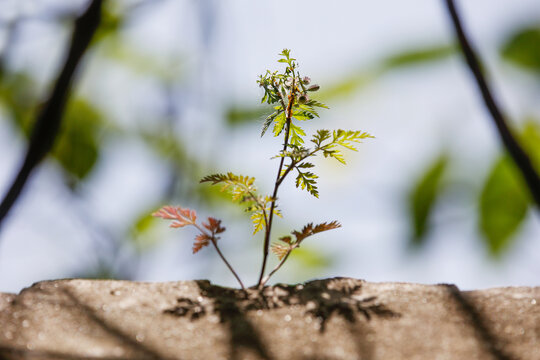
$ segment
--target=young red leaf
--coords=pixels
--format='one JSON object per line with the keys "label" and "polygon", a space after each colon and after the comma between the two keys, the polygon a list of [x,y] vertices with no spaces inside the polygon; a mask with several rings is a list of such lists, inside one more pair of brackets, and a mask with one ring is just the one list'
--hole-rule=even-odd
{"label": "young red leaf", "polygon": [[325,231],[341,227],[341,223],[340,225],[338,221],[333,221],[329,223],[322,223],[315,226],[311,223],[305,225],[301,231],[293,231],[292,233],[296,238],[296,243],[300,243],[304,239],[309,236]]}
{"label": "young red leaf", "polygon": [[211,238],[206,234],[200,233],[202,234],[197,235],[195,239],[195,241],[193,245],[193,254],[197,253],[200,250],[204,247],[209,245]]}
{"label": "young red leaf", "polygon": [[176,228],[183,227],[189,225],[195,224],[197,216],[195,211],[187,208],[169,206],[165,206],[156,212],[151,215],[156,217],[160,217],[167,220],[175,220],[169,227]]}
{"label": "young red leaf", "polygon": [[176,208],[175,208],[171,206],[164,206],[164,207],[153,213],[152,216],[156,217],[160,217],[164,219],[176,219],[178,215]]}
{"label": "young red leaf", "polygon": [[284,242],[288,244],[291,244],[292,242],[291,236],[284,236],[280,238],[279,239],[279,240]]}
{"label": "young red leaf", "polygon": [[208,217],[207,223],[202,223],[203,227],[212,232],[212,234],[218,234],[223,232],[227,229],[226,228],[221,226],[221,220],[218,220],[212,217]]}
{"label": "young red leaf", "polygon": [[271,245],[271,251],[277,256],[279,260],[282,260],[290,250],[290,247],[275,243]]}

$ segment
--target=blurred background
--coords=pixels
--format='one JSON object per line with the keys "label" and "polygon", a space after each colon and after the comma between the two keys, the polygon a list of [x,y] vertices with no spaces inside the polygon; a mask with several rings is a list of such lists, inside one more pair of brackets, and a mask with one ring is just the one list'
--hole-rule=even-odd
{"label": "blurred background", "polygon": [[[292,178],[281,187],[279,201],[285,219],[278,219],[272,232],[276,239],[309,222],[340,221],[344,227],[309,239],[272,280],[293,283],[320,277],[346,276],[375,281],[410,281],[424,283],[456,283],[461,289],[540,284],[540,216],[512,163],[504,155],[498,135],[454,43],[453,31],[442,1],[357,1],[330,4],[326,1],[107,0],[99,30],[80,66],[60,134],[51,154],[36,171],[3,225],[0,235],[0,292],[17,292],[39,280],[70,277],[112,278],[151,281],[207,279],[222,285],[237,285],[213,250],[190,253],[195,229],[174,230],[149,214],[166,204],[195,208],[200,215],[221,218],[227,228],[220,247],[248,285],[256,283],[262,255],[262,234],[252,237],[251,223],[239,207],[230,204],[218,190],[197,182],[205,174],[230,171],[256,177],[261,193],[271,193],[278,162],[270,159],[280,150],[280,140],[269,134],[260,139],[260,127],[269,107],[260,104],[261,91],[255,80],[268,69],[280,69],[277,54],[287,47],[299,61],[300,71],[322,87],[317,98],[331,107],[305,127],[310,134],[319,128],[366,130],[377,137],[361,144],[359,153],[346,153],[347,167],[326,159],[317,159],[320,200],[295,188]],[[37,108],[45,100],[59,70],[73,27],[73,20],[88,4],[82,0],[0,0],[0,192],[3,197],[22,161]],[[540,170],[540,5],[537,0],[458,1],[465,26],[483,61],[496,94],[516,133]]]}

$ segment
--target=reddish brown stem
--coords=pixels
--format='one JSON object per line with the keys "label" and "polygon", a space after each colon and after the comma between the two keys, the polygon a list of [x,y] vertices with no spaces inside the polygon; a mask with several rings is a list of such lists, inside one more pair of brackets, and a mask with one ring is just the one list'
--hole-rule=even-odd
{"label": "reddish brown stem", "polygon": [[220,250],[217,244],[217,240],[214,234],[209,235],[205,230],[195,223],[193,223],[193,227],[194,226],[203,234],[210,238],[212,243],[214,246],[218,254],[223,261],[232,273],[241,286],[242,290],[246,290],[244,285],[240,278],[236,272],[227,260]]}
{"label": "reddish brown stem", "polygon": [[[265,235],[263,247],[263,260],[257,287],[261,287],[266,266],[269,251],[271,230],[274,212],[278,190],[281,183],[280,179],[285,157],[281,157],[280,163],[277,174],[272,197],[272,202],[269,214],[268,215],[269,219],[265,231]],[[286,111],[286,130],[284,143],[282,153],[287,150],[290,131],[290,126],[292,115],[292,107],[294,103],[295,96],[294,91],[294,79],[291,89],[291,93],[288,98],[289,102]]]}

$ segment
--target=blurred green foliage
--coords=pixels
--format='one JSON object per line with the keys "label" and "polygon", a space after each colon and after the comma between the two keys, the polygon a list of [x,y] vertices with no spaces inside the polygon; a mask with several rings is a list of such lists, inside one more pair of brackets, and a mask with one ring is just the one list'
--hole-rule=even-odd
{"label": "blurred green foliage", "polygon": [[391,55],[382,61],[382,66],[384,69],[391,70],[402,67],[423,65],[446,59],[450,56],[455,55],[458,48],[454,45],[442,45],[440,46],[434,46],[412,49]]}
{"label": "blurred green foliage", "polygon": [[443,154],[434,160],[427,168],[422,176],[418,179],[409,195],[409,215],[411,218],[413,233],[411,239],[411,244],[415,246],[423,245],[425,239],[427,234],[429,217],[437,200],[441,193],[443,188],[443,178],[449,163],[449,159],[447,155]]}
{"label": "blurred green foliage", "polygon": [[[446,59],[456,53],[456,47],[452,45],[429,45],[406,50],[392,54],[374,63],[374,65],[362,68],[351,73],[347,74],[340,79],[325,85],[319,92],[319,97],[323,103],[333,99],[342,100],[347,97],[352,95],[361,89],[371,84],[388,71],[397,70],[411,66],[415,66],[438,62]],[[260,106],[253,107],[234,104],[228,107],[225,111],[225,118],[227,123],[232,126],[237,126],[257,120],[263,120],[268,109]]]}
{"label": "blurred green foliage", "polygon": [[310,272],[315,272],[320,271],[326,269],[331,266],[335,263],[335,259],[330,255],[321,249],[317,247],[312,245],[313,246],[303,246],[296,249],[291,254],[290,258],[302,268]]}
{"label": "blurred green foliage", "polygon": [[[165,202],[198,201],[209,206],[223,206],[226,195],[214,187],[198,185],[200,175],[208,172],[213,165],[187,154],[185,145],[172,129],[157,120],[152,131],[122,131],[111,134],[114,124],[106,110],[97,108],[90,99],[77,96],[68,102],[60,134],[51,154],[61,166],[67,179],[66,183],[71,189],[88,178],[99,161],[108,136],[130,136],[140,141],[168,164],[171,186],[163,191],[162,198],[156,200],[155,206],[144,207],[132,220],[132,224],[126,235],[129,246],[133,246],[140,256],[158,243],[160,236],[156,220],[150,214]],[[479,190],[475,194],[478,204],[478,227],[489,253],[495,256],[502,256],[510,247],[531,206],[528,193],[514,164],[502,153],[495,160]],[[92,43],[98,50],[92,55],[103,57],[132,70],[136,74],[151,77],[166,85],[179,81],[177,63],[168,63],[153,54],[144,54],[126,42],[121,36],[123,29],[131,20],[129,11],[120,8],[116,2],[106,2],[101,25]],[[412,67],[438,63],[458,53],[454,45],[430,45],[407,49],[387,56],[367,66],[363,66],[324,86],[320,92],[321,101],[343,100],[375,82],[388,71],[399,71]],[[424,246],[430,230],[430,219],[448,184],[451,154],[442,154],[426,166],[410,189],[407,203],[412,234],[411,244]],[[0,106],[10,119],[12,125],[26,137],[30,135],[39,100],[43,97],[30,73],[14,72],[0,65]],[[509,35],[499,49],[502,59],[513,65],[536,74],[540,74],[540,25],[534,24],[518,28]],[[224,119],[232,127],[250,124],[255,120],[263,120],[268,109],[263,106],[249,107],[233,104],[225,110]],[[305,268],[318,270],[331,265],[334,261],[320,249],[302,246],[291,256]],[[530,155],[536,167],[540,172],[540,133],[538,120],[525,122],[521,138],[523,145]],[[117,277],[113,270],[105,266],[90,272],[93,277]]]}
{"label": "blurred green foliage", "polygon": [[499,256],[508,248],[510,241],[525,217],[529,205],[526,191],[521,176],[512,160],[506,155],[498,159],[492,168],[485,182],[479,198],[480,228],[486,241],[486,246],[492,255]]}
{"label": "blurred green foliage", "polygon": [[100,153],[100,135],[103,130],[103,123],[104,119],[100,111],[98,110],[87,101],[81,98],[77,98],[69,101],[65,112],[61,130],[55,145],[52,150],[52,154],[59,162],[64,170],[78,181],[83,179],[90,173],[97,161]]}
{"label": "blurred green foliage", "polygon": [[513,33],[501,47],[501,53],[504,59],[520,67],[531,71],[540,74],[540,25],[522,28]]}

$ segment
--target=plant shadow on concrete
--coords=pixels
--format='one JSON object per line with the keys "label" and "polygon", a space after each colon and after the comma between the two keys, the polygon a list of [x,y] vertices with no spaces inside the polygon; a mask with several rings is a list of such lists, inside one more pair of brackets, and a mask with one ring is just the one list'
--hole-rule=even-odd
{"label": "plant shadow on concrete", "polygon": [[[334,281],[320,280],[313,281],[302,285],[289,285],[279,284],[259,290],[255,289],[239,290],[212,285],[207,281],[198,281],[197,283],[204,297],[211,299],[210,305],[204,304],[200,301],[182,297],[177,299],[177,305],[164,311],[164,313],[181,317],[189,317],[193,322],[209,315],[217,315],[220,322],[229,325],[231,347],[232,351],[231,358],[238,358],[237,351],[241,346],[251,350],[264,359],[271,359],[258,333],[248,317],[249,313],[265,310],[280,309],[300,305],[307,309],[304,316],[313,318],[319,322],[319,331],[324,334],[328,321],[334,316],[341,317],[350,324],[355,324],[359,317],[369,322],[373,317],[392,319],[402,316],[383,304],[378,303],[375,295],[359,299],[362,292],[362,285],[351,285],[337,277]],[[351,334],[358,329],[350,328]]]}

